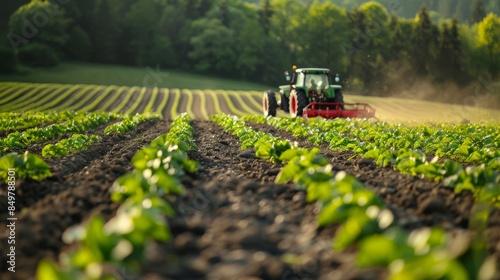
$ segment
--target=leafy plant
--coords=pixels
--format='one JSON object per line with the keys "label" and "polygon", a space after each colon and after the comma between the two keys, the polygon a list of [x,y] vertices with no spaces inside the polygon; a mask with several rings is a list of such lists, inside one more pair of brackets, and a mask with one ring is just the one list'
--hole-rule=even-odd
{"label": "leafy plant", "polygon": [[0,145],[4,147],[4,152],[12,148],[24,148],[33,143],[37,143],[53,139],[59,136],[69,133],[82,132],[96,127],[101,124],[105,123],[117,117],[117,114],[105,113],[78,113],[64,122],[50,125],[40,128],[32,128],[28,129],[23,132],[14,132],[7,135],[8,136],[0,140]]}
{"label": "leafy plant", "polygon": [[96,142],[101,140],[101,137],[97,135],[91,135],[89,136],[81,134],[73,134],[70,138],[62,140],[55,144],[46,144],[42,150],[42,157],[59,157],[64,156],[86,150],[92,145]]}
{"label": "leafy plant", "polygon": [[11,153],[0,158],[0,178],[1,178],[7,181],[8,177],[9,169],[14,168],[16,175],[20,178],[28,178],[39,181],[47,177],[52,176],[48,164],[44,160],[37,156],[30,153],[26,152],[20,155],[16,153]]}
{"label": "leafy plant", "polygon": [[159,115],[147,113],[148,114],[137,114],[134,116],[128,116],[124,117],[122,121],[111,125],[105,128],[104,132],[106,135],[113,134],[123,134],[136,128],[139,124],[147,121],[153,119],[159,119],[160,117]]}

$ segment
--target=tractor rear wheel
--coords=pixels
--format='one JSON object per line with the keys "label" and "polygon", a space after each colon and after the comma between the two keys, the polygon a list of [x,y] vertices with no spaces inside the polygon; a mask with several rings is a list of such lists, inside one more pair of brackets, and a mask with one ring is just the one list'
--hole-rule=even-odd
{"label": "tractor rear wheel", "polygon": [[272,116],[276,116],[277,110],[277,106],[278,108],[276,97],[274,92],[270,90],[268,90],[264,92],[262,104],[263,104],[263,112],[265,117]]}
{"label": "tractor rear wheel", "polygon": [[289,99],[283,92],[281,95],[281,108],[285,113],[289,113]]}
{"label": "tractor rear wheel", "polygon": [[303,110],[309,103],[304,91],[300,90],[296,91],[297,90],[292,90],[290,94],[289,106],[290,116],[294,118],[298,116],[302,116],[303,114]]}

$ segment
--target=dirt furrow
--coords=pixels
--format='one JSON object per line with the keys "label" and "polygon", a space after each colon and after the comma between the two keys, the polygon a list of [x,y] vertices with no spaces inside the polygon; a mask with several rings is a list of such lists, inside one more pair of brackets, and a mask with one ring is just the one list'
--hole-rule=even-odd
{"label": "dirt furrow", "polygon": [[[112,146],[127,139],[123,137],[111,135],[105,135],[104,130],[107,126],[120,121],[117,119],[101,125],[92,130],[90,130],[80,133],[95,134],[102,137],[100,142],[93,145],[87,150],[65,157],[44,159],[48,164],[53,176],[46,179],[40,182],[32,180],[27,180],[19,179],[15,194],[22,199],[16,201],[16,212],[24,208],[28,207],[44,197],[48,194],[56,194],[68,187],[64,185],[65,182],[63,177],[79,171],[91,162],[91,161],[104,156]],[[48,144],[54,144],[68,137],[74,133],[67,133],[56,138],[38,143],[34,143],[25,149],[16,149],[12,152],[23,153],[26,151],[41,156],[42,148]],[[1,187],[0,192],[0,219],[7,215],[7,211],[2,211],[7,208],[6,188]],[[151,122],[142,126],[141,130],[145,130],[154,124]],[[3,186],[4,182],[0,182],[0,186]]]}
{"label": "dirt furrow", "polygon": [[[16,273],[6,272],[6,254],[2,254],[0,258],[1,279],[30,279],[34,274],[37,262],[42,258],[57,260],[58,254],[68,246],[62,243],[62,234],[68,227],[80,223],[94,213],[101,213],[107,220],[118,206],[110,201],[109,189],[115,180],[126,172],[132,169],[130,162],[133,155],[142,147],[159,135],[168,131],[169,123],[164,121],[151,121],[142,124],[133,132],[122,136],[114,137],[93,147],[91,153],[84,156],[80,155],[63,159],[54,164],[58,176],[43,182],[50,191],[51,186],[62,187],[54,194],[49,194],[29,207],[24,209],[17,215],[16,232]],[[7,244],[7,228],[2,224],[0,243]],[[35,189],[41,186],[31,185]],[[24,199],[24,193],[20,197]],[[1,219],[3,224],[5,219]]]}
{"label": "dirt furrow", "polygon": [[349,279],[360,277],[367,279],[375,279],[384,274],[382,270],[360,270],[353,267],[353,255],[349,253],[334,254],[331,248],[331,241],[336,227],[317,228],[317,207],[313,204],[305,204],[305,192],[296,190],[289,184],[273,184],[281,166],[268,163],[264,160],[255,158],[253,149],[242,151],[236,137],[225,132],[215,123],[203,121],[194,121],[195,139],[199,150],[190,153],[190,157],[199,161],[204,169],[193,175],[183,177],[183,183],[187,190],[187,195],[171,199],[177,214],[167,219],[175,240],[168,244],[157,244],[151,247],[147,264],[142,272],[141,279],[334,279],[333,276]]}

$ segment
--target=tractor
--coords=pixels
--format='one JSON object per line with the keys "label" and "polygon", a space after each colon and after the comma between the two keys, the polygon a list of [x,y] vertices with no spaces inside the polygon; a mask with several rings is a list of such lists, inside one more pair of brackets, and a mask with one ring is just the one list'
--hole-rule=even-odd
{"label": "tractor", "polygon": [[278,101],[275,93],[271,90],[265,90],[263,97],[263,112],[265,117],[272,116],[276,116],[278,108],[289,114],[293,118],[299,116],[308,117],[339,118],[375,118],[375,110],[369,105],[365,103],[344,103],[343,97],[342,88],[338,74],[331,80],[331,70],[324,68],[298,68],[294,64],[292,75],[285,71],[285,77],[289,84],[280,86],[279,87],[280,100]]}

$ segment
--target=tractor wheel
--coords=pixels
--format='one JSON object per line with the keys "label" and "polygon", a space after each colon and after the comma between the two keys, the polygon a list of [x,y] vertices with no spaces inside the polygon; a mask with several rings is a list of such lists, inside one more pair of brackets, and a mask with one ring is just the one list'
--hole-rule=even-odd
{"label": "tractor wheel", "polygon": [[338,102],[342,103],[344,102],[343,95],[342,91],[338,90],[340,91],[335,92],[334,102]]}
{"label": "tractor wheel", "polygon": [[[340,90],[335,93],[334,102],[343,103],[344,103],[343,95],[342,90],[341,92]],[[341,104],[340,109],[342,109],[343,111],[344,107],[343,104],[342,106]]]}
{"label": "tractor wheel", "polygon": [[278,108],[276,97],[274,92],[270,90],[268,90],[264,92],[262,104],[263,104],[263,112],[265,117],[272,116],[276,116],[277,110],[277,106]]}
{"label": "tractor wheel", "polygon": [[291,117],[296,118],[294,117],[301,116],[302,116],[303,112],[303,110],[309,103],[304,91],[300,90],[299,91],[293,90],[290,94],[289,106],[289,110]]}
{"label": "tractor wheel", "polygon": [[289,99],[286,95],[282,93],[281,96],[281,108],[285,113],[289,113]]}

